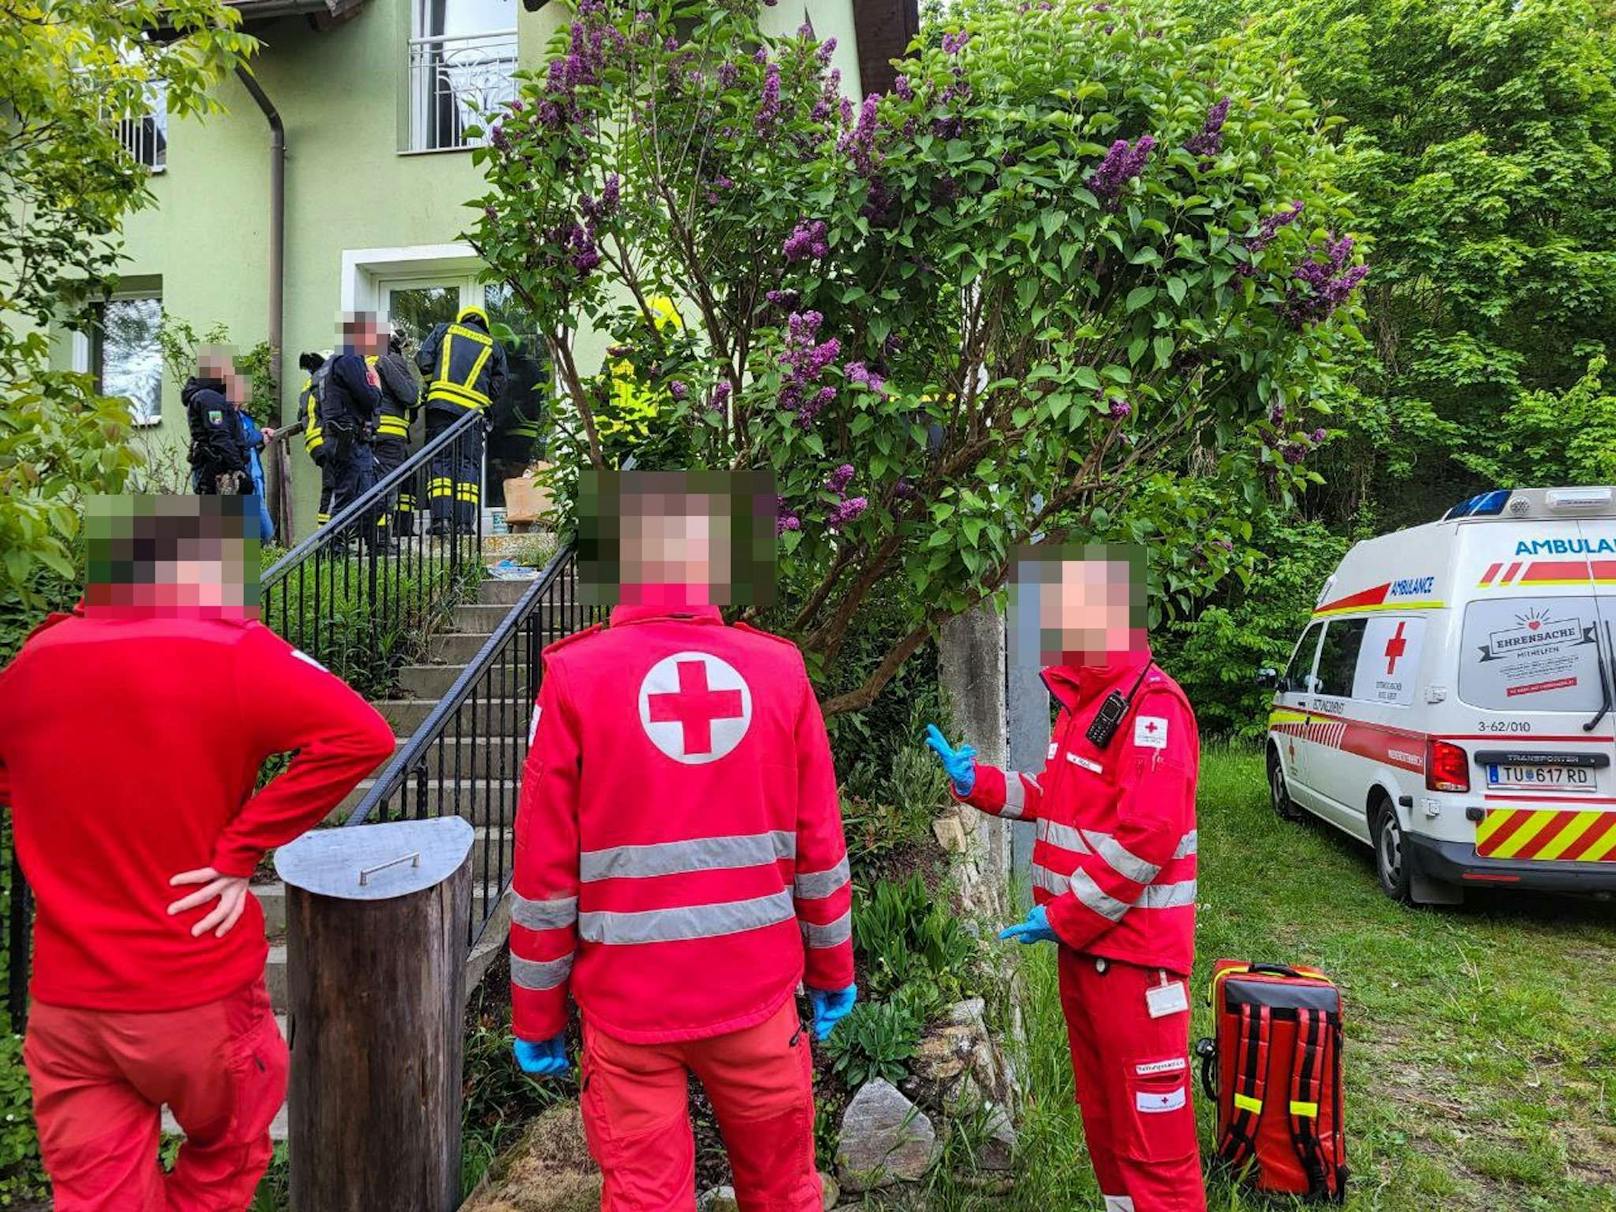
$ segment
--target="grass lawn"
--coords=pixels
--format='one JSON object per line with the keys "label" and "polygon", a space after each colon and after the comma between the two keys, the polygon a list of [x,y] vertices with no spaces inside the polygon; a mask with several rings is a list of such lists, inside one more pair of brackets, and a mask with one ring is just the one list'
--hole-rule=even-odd
{"label": "grass lawn", "polygon": [[[1616,1209],[1616,905],[1503,893],[1476,894],[1463,909],[1411,910],[1394,904],[1379,891],[1368,850],[1321,824],[1286,825],[1268,807],[1260,756],[1247,751],[1211,751],[1205,756],[1200,787],[1200,901],[1194,1035],[1211,1034],[1205,979],[1219,957],[1317,964],[1339,981],[1345,997],[1348,1157],[1353,1173],[1347,1209],[1397,1212],[1583,1211]],[[996,1199],[958,1189],[935,1192],[930,1207],[1061,1211],[1101,1206],[1081,1145],[1050,950],[1040,946],[1027,955],[1030,1109],[1023,1127],[1023,1155],[1013,1194]],[[1209,1204],[1219,1211],[1277,1206],[1213,1182]],[[1212,1107],[1201,1105],[1203,1151],[1212,1137]]]}

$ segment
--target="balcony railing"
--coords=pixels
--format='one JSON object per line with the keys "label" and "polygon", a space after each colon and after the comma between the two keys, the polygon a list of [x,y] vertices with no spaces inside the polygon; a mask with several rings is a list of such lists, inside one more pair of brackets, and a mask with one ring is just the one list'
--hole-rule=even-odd
{"label": "balcony railing", "polygon": [[411,124],[409,150],[441,150],[467,147],[486,140],[468,138],[466,128],[484,124],[484,115],[516,97],[517,33],[513,30],[471,35],[422,37],[411,40],[409,66]]}

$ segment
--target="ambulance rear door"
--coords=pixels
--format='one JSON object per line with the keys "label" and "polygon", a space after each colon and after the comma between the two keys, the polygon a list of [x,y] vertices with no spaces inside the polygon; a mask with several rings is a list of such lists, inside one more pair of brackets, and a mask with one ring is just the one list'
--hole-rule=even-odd
{"label": "ambulance rear door", "polygon": [[[1610,711],[1594,732],[1609,734],[1611,739],[1607,750],[1612,762],[1612,772],[1616,773],[1616,711],[1616,520],[1584,520],[1578,524],[1588,558],[1590,586],[1597,623],[1597,637],[1610,681]],[[1610,790],[1616,796],[1616,777],[1612,777]]]}

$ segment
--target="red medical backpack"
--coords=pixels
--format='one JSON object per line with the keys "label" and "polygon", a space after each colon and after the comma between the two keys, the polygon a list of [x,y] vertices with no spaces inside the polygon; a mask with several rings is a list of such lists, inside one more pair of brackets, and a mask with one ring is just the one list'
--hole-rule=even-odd
{"label": "red medical backpack", "polygon": [[1283,1193],[1336,1202],[1344,1201],[1347,1178],[1341,1071],[1341,1000],[1338,988],[1318,969],[1220,960],[1215,963],[1211,988],[1217,1038],[1198,1041],[1203,1086],[1217,1107],[1217,1156],[1236,1178],[1263,1192]]}

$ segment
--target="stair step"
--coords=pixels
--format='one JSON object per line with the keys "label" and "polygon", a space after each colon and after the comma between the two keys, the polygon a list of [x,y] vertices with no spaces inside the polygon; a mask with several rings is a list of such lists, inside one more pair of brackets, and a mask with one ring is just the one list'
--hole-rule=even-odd
{"label": "stair step", "polygon": [[[426,814],[430,816],[447,815],[463,815],[474,825],[497,823],[488,817],[513,819],[521,784],[520,769],[508,764],[502,778],[498,769],[497,751],[492,778],[464,777],[457,781],[451,776],[443,779],[429,778],[425,790]],[[377,780],[367,779],[360,783],[326,819],[327,824],[340,824],[359,805],[374,786]],[[414,816],[420,799],[417,787],[412,779],[407,794],[396,794],[389,802],[402,815]]]}
{"label": "stair step", "polygon": [[[438,700],[448,693],[465,668],[466,664],[426,664],[405,666],[400,669],[399,683],[403,697]],[[495,695],[525,697],[528,693],[527,645],[520,645],[509,654],[509,659],[491,664],[480,683]]]}
{"label": "stair step", "polygon": [[[466,731],[492,729],[502,735],[529,722],[533,707],[532,700],[522,697],[500,699],[480,698],[462,707],[463,727]],[[413,735],[439,705],[435,699],[407,699],[378,700],[371,703],[392,726],[398,735]],[[494,689],[503,689],[496,681]]]}
{"label": "stair step", "polygon": [[454,625],[458,633],[490,634],[510,613],[510,606],[501,604],[474,604],[457,606],[454,613]]}
{"label": "stair step", "polygon": [[431,639],[429,647],[431,659],[436,662],[463,666],[470,663],[488,640],[488,633],[457,632],[438,634]]}
{"label": "stair step", "polygon": [[[422,757],[429,778],[446,778],[498,777],[502,767],[507,772],[520,769],[526,755],[526,728],[520,729],[520,736],[513,733],[500,736],[468,735],[454,738],[452,725],[448,736],[428,746]],[[401,736],[398,741],[399,750],[409,741]],[[466,723],[470,732],[469,719]]]}
{"label": "stair step", "polygon": [[515,579],[489,578],[481,583],[478,592],[478,599],[480,603],[487,605],[511,606],[517,603],[533,584],[533,578]]}

